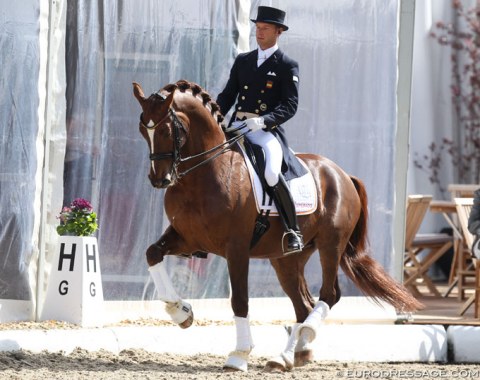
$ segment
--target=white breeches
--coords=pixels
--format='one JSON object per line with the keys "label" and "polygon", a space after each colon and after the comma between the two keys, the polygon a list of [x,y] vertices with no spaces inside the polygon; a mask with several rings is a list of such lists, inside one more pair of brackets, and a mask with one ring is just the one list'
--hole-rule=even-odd
{"label": "white breeches", "polygon": [[270,187],[275,186],[278,182],[283,160],[283,151],[280,143],[274,135],[274,134],[268,131],[260,130],[246,134],[246,138],[251,142],[260,146],[264,149],[266,157],[266,164],[264,176],[267,183]]}

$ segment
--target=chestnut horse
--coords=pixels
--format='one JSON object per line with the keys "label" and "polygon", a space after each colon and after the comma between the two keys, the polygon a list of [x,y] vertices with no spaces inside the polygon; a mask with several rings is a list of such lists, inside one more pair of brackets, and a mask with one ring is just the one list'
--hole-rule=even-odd
{"label": "chestnut horse", "polygon": [[[345,273],[362,292],[376,300],[386,301],[400,311],[407,312],[419,309],[421,305],[405,288],[390,277],[378,263],[367,254],[367,194],[361,180],[347,174],[333,162],[321,156],[310,154],[298,154],[314,176],[318,194],[318,209],[310,215],[299,216],[299,223],[305,242],[304,251],[283,258],[281,244],[283,227],[277,217],[271,218],[271,227],[251,250],[250,244],[257,214],[252,188],[244,158],[235,140],[227,140],[220,124],[223,120],[217,104],[196,84],[182,80],[174,84],[170,84],[147,98],[139,84],[133,82],[134,94],[142,108],[139,129],[150,148],[150,169],[149,178],[153,187],[166,189],[164,204],[170,224],[159,240],[148,248],[146,255],[150,268],[162,262],[165,255],[190,256],[198,251],[214,253],[226,259],[230,278],[232,294],[231,301],[237,333],[237,347],[229,356],[224,368],[235,370],[246,370],[248,355],[253,347],[248,320],[248,274],[250,258],[268,259],[275,270],[281,286],[293,304],[297,322],[294,326],[286,347],[279,356],[269,361],[266,368],[270,370],[290,370],[293,366],[303,365],[312,359],[311,342],[316,334],[316,329],[328,312],[339,300],[341,295],[337,275],[339,264]],[[317,249],[320,253],[323,281],[317,303],[310,294],[304,275],[305,264]]]}

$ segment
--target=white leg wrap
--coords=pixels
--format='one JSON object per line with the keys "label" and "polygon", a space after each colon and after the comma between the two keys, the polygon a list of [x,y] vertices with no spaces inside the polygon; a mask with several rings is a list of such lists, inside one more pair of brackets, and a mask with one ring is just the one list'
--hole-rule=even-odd
{"label": "white leg wrap", "polygon": [[193,317],[192,309],[191,305],[181,299],[174,289],[172,282],[165,269],[164,263],[162,262],[148,268],[158,293],[158,298],[166,303],[165,309],[174,323],[181,324],[191,317]]}
{"label": "white leg wrap", "polygon": [[234,318],[236,329],[236,338],[237,336],[236,350],[243,351],[251,351],[254,346],[252,338],[251,333],[249,322],[249,317],[243,318],[234,316]]}
{"label": "white leg wrap", "polygon": [[149,271],[155,285],[158,294],[158,298],[164,302],[175,303],[181,301],[181,299],[176,292],[174,288],[170,278],[167,273],[163,261],[153,266],[149,267]]}
{"label": "white leg wrap", "polygon": [[245,318],[239,317],[234,316],[235,325],[236,329],[236,335],[237,341],[235,350],[230,353],[224,366],[224,368],[231,368],[246,372],[248,369],[248,357],[250,353],[254,346],[252,338],[251,333],[249,322],[249,317]]}
{"label": "white leg wrap", "polygon": [[298,339],[298,330],[302,323],[295,323],[292,327],[292,329],[284,351],[278,356],[268,361],[270,362],[274,362],[279,364],[287,370],[291,370],[294,365],[294,361],[295,349],[297,345]]}
{"label": "white leg wrap", "polygon": [[288,340],[285,350],[282,353],[282,357],[286,360],[287,364],[293,366],[294,360],[294,355],[295,349],[297,345],[298,339],[298,329],[300,328],[301,324],[299,323],[295,323],[292,327],[291,333]]}
{"label": "white leg wrap", "polygon": [[299,328],[298,331],[298,342],[296,351],[300,351],[307,348],[309,344],[315,339],[317,332],[317,328],[321,325],[323,321],[326,317],[330,309],[326,303],[322,301],[318,301],[312,311],[307,318]]}

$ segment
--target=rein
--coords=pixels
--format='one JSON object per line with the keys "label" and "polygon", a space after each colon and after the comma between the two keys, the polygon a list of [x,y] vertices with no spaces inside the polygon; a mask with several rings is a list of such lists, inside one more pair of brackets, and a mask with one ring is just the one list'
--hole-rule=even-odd
{"label": "rein", "polygon": [[[185,134],[188,134],[187,130],[172,107],[170,107],[165,117],[158,122],[153,126],[149,126],[144,123],[142,118],[143,112],[140,116],[140,125],[149,130],[154,129],[160,125],[164,124],[168,118],[171,118],[173,125],[173,131],[174,149],[172,152],[162,153],[151,153],[149,157],[151,161],[169,159],[173,159],[171,173],[174,173],[178,180],[195,169],[213,160],[228,150],[249,132],[249,131],[239,134],[212,148],[206,151],[193,155],[182,158],[181,155],[180,150],[182,146],[181,141],[180,130],[183,130]],[[215,154],[207,158],[183,172],[179,172],[178,168],[180,164],[185,163],[191,160],[204,156],[213,152],[217,152]]]}

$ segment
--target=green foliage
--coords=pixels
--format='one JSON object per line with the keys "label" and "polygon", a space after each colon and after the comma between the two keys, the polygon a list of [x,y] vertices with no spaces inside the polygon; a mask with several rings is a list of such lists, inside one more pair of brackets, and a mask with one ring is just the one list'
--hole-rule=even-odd
{"label": "green foliage", "polygon": [[59,216],[60,224],[57,228],[58,235],[85,236],[90,236],[98,229],[97,216],[89,202],[81,198],[77,198],[71,203],[70,207],[64,207]]}

